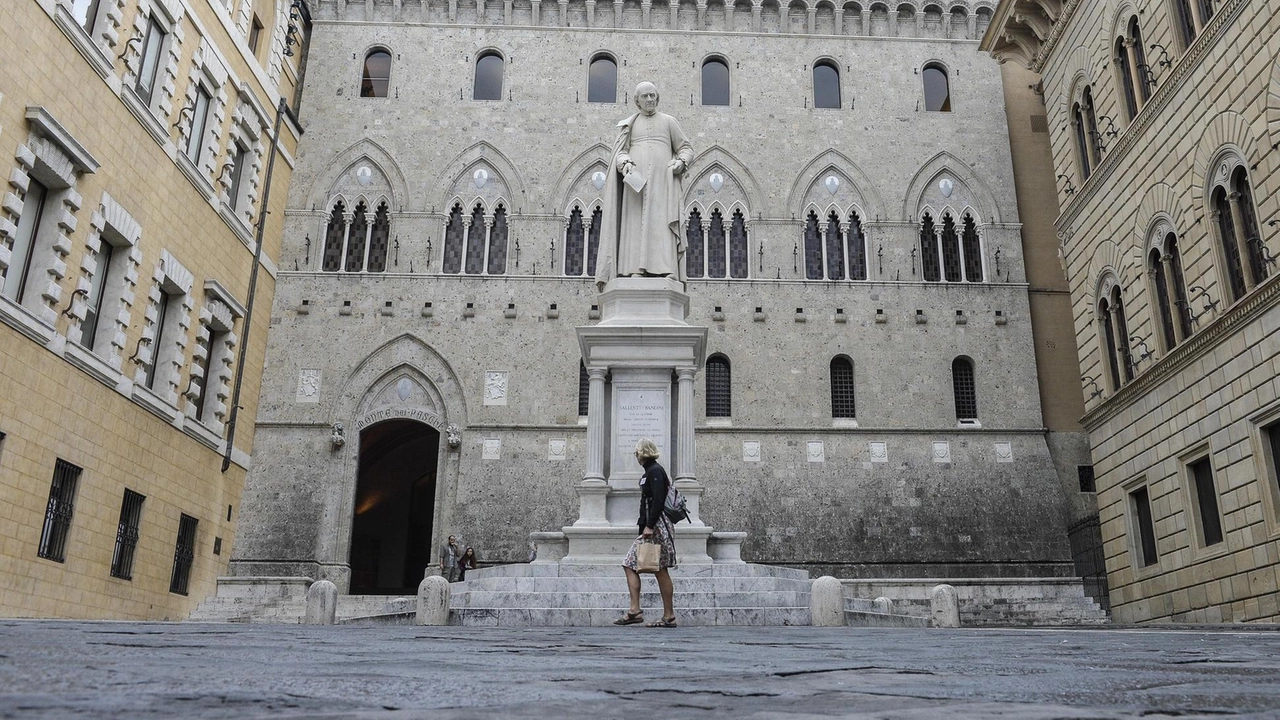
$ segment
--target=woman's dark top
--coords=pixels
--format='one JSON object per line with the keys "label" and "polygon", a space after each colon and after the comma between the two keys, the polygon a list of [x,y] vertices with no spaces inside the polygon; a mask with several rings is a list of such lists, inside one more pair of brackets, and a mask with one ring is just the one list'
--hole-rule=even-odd
{"label": "woman's dark top", "polygon": [[665,470],[656,460],[650,459],[644,465],[644,477],[641,483],[641,499],[638,525],[641,533],[646,526],[652,528],[656,526],[662,514],[668,489],[669,479]]}

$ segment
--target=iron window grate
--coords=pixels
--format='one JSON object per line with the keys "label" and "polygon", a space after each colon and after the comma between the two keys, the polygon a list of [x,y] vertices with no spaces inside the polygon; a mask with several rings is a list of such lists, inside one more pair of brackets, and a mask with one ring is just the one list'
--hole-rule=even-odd
{"label": "iron window grate", "polygon": [[136,547],[138,542],[141,511],[145,496],[127,489],[124,492],[111,568],[111,576],[126,580],[132,580],[132,568]]}
{"label": "iron window grate", "polygon": [[187,596],[188,592],[189,577],[194,558],[194,550],[198,520],[182,513],[177,537],[172,575],[169,592]]}
{"label": "iron window grate", "polygon": [[950,282],[960,282],[962,278],[959,241],[954,220],[950,215],[945,215],[943,219],[943,228],[940,236],[942,249],[945,281]]}
{"label": "iron window grate", "polygon": [[79,477],[83,469],[58,458],[56,462],[45,517],[37,556],[60,563],[65,561],[65,548],[74,509],[74,501]]}
{"label": "iron window grate", "polygon": [[461,271],[463,250],[464,232],[462,209],[460,205],[455,205],[451,211],[448,222],[446,226],[442,265],[442,272],[448,274],[456,274]]}
{"label": "iron window grate", "polygon": [[964,358],[957,358],[953,363],[952,369],[955,404],[957,419],[961,421],[977,420],[975,377],[972,364]]}
{"label": "iron window grate", "polygon": [[575,206],[570,215],[567,227],[564,246],[565,252],[563,267],[564,274],[568,276],[580,276],[583,272],[583,252],[585,241],[585,235],[581,208]]}
{"label": "iron window grate", "polygon": [[331,214],[327,230],[322,258],[322,270],[326,272],[335,272],[339,270],[341,265],[342,247],[346,232],[345,215],[345,209],[343,203],[339,201],[335,205]]}
{"label": "iron window grate", "polygon": [[366,205],[362,202],[357,205],[349,228],[344,269],[348,272],[361,272],[364,268],[364,258],[366,234],[368,226]]}
{"label": "iron window grate", "polygon": [[584,363],[580,361],[578,385],[578,416],[583,417],[589,415],[589,391],[590,383],[588,374]]}
{"label": "iron window grate", "polygon": [[367,268],[368,272],[385,272],[390,241],[390,228],[388,208],[386,202],[379,204],[375,214],[371,235]]}
{"label": "iron window grate", "polygon": [[830,366],[831,380],[831,394],[832,414],[834,418],[855,418],[854,370],[852,363],[849,359],[841,357],[833,359]]}
{"label": "iron window grate", "polygon": [[690,212],[686,232],[686,273],[688,278],[699,278],[703,276],[703,272],[705,248],[705,240],[701,220],[701,214],[695,209]]}
{"label": "iron window grate", "polygon": [[489,244],[487,273],[491,275],[500,275],[505,274],[508,248],[507,242],[509,229],[505,207],[499,205],[494,212],[489,237]]}
{"label": "iron window grate", "polygon": [[706,367],[706,417],[731,417],[732,413],[731,398],[731,370],[729,360],[721,355],[708,359]]}

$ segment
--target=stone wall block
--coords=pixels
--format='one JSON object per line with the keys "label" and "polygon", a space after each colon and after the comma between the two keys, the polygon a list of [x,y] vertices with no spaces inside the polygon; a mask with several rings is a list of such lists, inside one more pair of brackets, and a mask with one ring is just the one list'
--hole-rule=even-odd
{"label": "stone wall block", "polygon": [[417,625],[443,626],[448,624],[450,596],[451,590],[449,583],[444,577],[437,575],[431,575],[424,578],[418,588],[416,620]]}
{"label": "stone wall block", "polygon": [[308,588],[306,596],[306,611],[304,623],[310,625],[333,625],[336,619],[337,601],[338,594],[336,585],[329,580],[319,580]]}
{"label": "stone wall block", "polygon": [[941,583],[930,590],[930,615],[934,627],[943,628],[956,628],[960,627],[958,596],[954,587]]}
{"label": "stone wall block", "polygon": [[811,625],[822,627],[839,627],[845,625],[843,587],[838,579],[830,576],[824,576],[814,580],[811,592]]}

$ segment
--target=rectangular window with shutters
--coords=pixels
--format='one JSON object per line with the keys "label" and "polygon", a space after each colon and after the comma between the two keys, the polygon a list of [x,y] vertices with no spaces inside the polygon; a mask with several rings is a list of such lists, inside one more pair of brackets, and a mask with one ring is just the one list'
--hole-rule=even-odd
{"label": "rectangular window with shutters", "polygon": [[1159,562],[1150,498],[1147,485],[1142,485],[1129,491],[1130,526],[1132,534],[1133,549],[1140,568],[1149,567]]}
{"label": "rectangular window with shutters", "polygon": [[1189,494],[1195,522],[1194,526],[1198,536],[1200,547],[1206,548],[1223,542],[1223,530],[1216,486],[1209,456],[1203,456],[1187,464],[1187,475]]}
{"label": "rectangular window with shutters", "polygon": [[169,592],[187,596],[190,572],[193,564],[198,520],[182,513],[177,537],[173,567]]}
{"label": "rectangular window with shutters", "polygon": [[74,509],[74,503],[79,479],[82,469],[63,460],[57,459],[38,550],[38,557],[64,563],[66,544]]}
{"label": "rectangular window with shutters", "polygon": [[127,489],[124,492],[111,568],[111,576],[131,581],[134,556],[139,537],[139,530],[142,507],[145,496]]}

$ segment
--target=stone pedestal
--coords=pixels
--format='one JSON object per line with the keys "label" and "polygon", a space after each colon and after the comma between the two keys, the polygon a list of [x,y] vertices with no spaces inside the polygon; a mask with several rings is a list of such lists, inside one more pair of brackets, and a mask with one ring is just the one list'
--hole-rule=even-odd
{"label": "stone pedestal", "polygon": [[692,523],[681,523],[677,531],[677,547],[681,564],[711,564],[706,545],[712,532],[697,515],[702,489],[695,476],[695,457],[693,381],[705,358],[707,328],[687,324],[689,301],[680,283],[667,278],[618,278],[608,283],[600,296],[601,321],[596,325],[576,329],[589,379],[587,442],[587,467],[576,489],[580,502],[579,520],[563,530],[569,546],[562,563],[618,562],[635,538],[640,493],[638,482],[641,471],[632,454],[639,438],[650,437],[662,452],[660,460],[681,492],[688,497]]}

